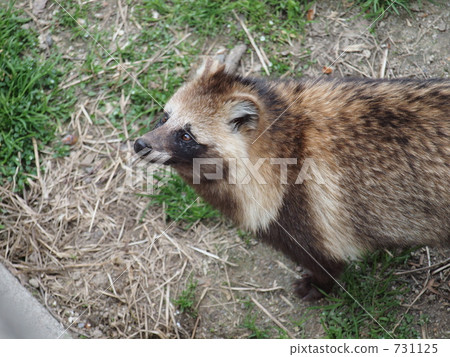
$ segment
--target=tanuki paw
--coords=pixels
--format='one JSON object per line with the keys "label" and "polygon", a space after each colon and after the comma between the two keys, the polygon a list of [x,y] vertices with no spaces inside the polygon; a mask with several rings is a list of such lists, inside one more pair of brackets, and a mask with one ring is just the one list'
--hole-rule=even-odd
{"label": "tanuki paw", "polygon": [[316,287],[312,285],[312,276],[308,274],[304,274],[302,278],[295,281],[294,286],[294,291],[299,297],[305,301],[314,301],[319,299],[323,297],[323,295]]}

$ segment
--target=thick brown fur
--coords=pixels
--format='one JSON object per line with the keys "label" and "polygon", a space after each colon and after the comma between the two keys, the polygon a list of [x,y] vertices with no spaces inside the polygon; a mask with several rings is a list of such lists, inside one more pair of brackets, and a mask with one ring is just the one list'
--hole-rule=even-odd
{"label": "thick brown fur", "polygon": [[[264,240],[285,253],[309,272],[296,285],[297,294],[308,301],[322,296],[316,288],[329,291],[348,260],[375,249],[421,245],[450,246],[450,80],[410,80],[329,79],[294,81],[282,81],[245,78],[226,73],[223,66],[208,59],[196,78],[180,89],[166,105],[167,122],[142,137],[139,143],[173,158],[170,162],[183,178],[194,187],[203,198],[243,227],[254,232]],[[223,158],[224,179],[207,181],[204,174],[215,169],[204,165],[200,184],[193,184],[193,157]],[[297,164],[288,165],[286,184],[280,182],[281,166],[270,162],[273,158],[296,158]],[[174,143],[174,133],[187,129],[196,142],[187,148]],[[254,165],[259,158],[267,158],[258,166],[259,180],[248,174],[248,167],[240,161],[247,159]],[[301,184],[296,182],[305,162],[313,162],[311,174]],[[231,167],[229,158],[237,161],[237,167]],[[230,171],[234,179],[230,185]],[[319,181],[313,171],[321,176]]]}

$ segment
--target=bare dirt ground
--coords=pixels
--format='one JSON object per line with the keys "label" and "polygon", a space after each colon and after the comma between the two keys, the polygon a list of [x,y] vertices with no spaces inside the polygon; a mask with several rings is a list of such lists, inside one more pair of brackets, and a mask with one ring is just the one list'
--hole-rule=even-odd
{"label": "bare dirt ground", "polygon": [[[164,208],[154,207],[142,218],[148,199],[137,196],[139,189],[125,184],[132,144],[119,138],[122,133],[113,127],[94,125],[92,119],[106,115],[98,109],[99,98],[80,97],[66,132],[77,132],[80,138],[68,157],[60,159],[45,157],[45,173],[34,182],[25,197],[16,196],[4,188],[0,188],[2,209],[9,213],[0,217],[7,228],[0,233],[0,254],[2,261],[74,335],[96,338],[247,338],[251,332],[242,325],[249,313],[256,315],[256,323],[261,329],[270,328],[272,337],[278,337],[277,325],[286,331],[287,336],[301,338],[319,338],[325,336],[317,312],[292,295],[291,284],[302,271],[279,253],[253,239],[245,243],[227,220],[199,222],[186,231],[181,224],[165,221]],[[403,11],[400,17],[391,15],[380,21],[374,33],[367,32],[370,21],[358,16],[356,10],[344,7],[340,2],[324,1],[317,4],[315,22],[308,24],[305,36],[293,40],[279,55],[294,53],[293,68],[309,66],[303,73],[308,76],[322,75],[324,65],[332,69],[331,76],[404,77],[448,77],[450,68],[450,3],[443,1],[413,9],[411,18]],[[411,269],[425,267],[422,271],[405,275],[412,290],[404,299],[404,306],[412,304],[411,311],[418,315],[425,314],[430,317],[421,328],[421,337],[450,338],[450,305],[445,296],[449,291],[449,267],[431,275],[426,266],[445,260],[449,253],[432,250],[428,259],[426,249],[416,252]],[[179,313],[174,302],[189,281],[190,276],[198,281],[195,300],[197,316]],[[123,22],[121,15],[131,16],[133,8],[107,1],[98,15],[99,21],[114,28]],[[83,58],[86,54],[81,43],[69,42],[69,36],[61,33],[53,37],[59,49],[69,56]],[[44,31],[55,5],[34,18],[36,29]],[[255,72],[259,70],[256,56],[245,54],[242,68]],[[116,106],[126,111],[129,105],[125,95],[118,103],[111,103],[108,111]],[[139,31],[131,22],[128,27],[121,26],[130,38]],[[71,80],[81,77],[75,64]],[[28,1],[17,5],[31,11]],[[223,45],[218,41],[211,52]],[[248,302],[253,302],[251,313]]]}

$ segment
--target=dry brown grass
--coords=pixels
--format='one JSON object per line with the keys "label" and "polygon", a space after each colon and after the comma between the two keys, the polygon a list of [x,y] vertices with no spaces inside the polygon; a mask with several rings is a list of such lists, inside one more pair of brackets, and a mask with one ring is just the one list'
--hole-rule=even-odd
{"label": "dry brown grass", "polygon": [[[45,174],[30,183],[30,187],[23,198],[5,188],[0,188],[2,199],[0,203],[1,220],[7,228],[1,233],[2,262],[27,284],[31,278],[35,279],[44,302],[71,331],[83,334],[90,334],[84,327],[88,320],[91,326],[108,325],[114,329],[109,336],[130,337],[186,337],[191,335],[176,323],[176,308],[172,302],[192,270],[201,271],[206,252],[212,253],[226,263],[226,256],[216,248],[223,246],[224,237],[233,235],[233,231],[227,232],[221,226],[211,227],[198,223],[188,232],[164,220],[164,213],[159,209],[143,215],[149,199],[136,196],[137,190],[126,185],[126,170],[131,170],[127,155],[130,151],[127,143],[121,144],[115,132],[105,136],[101,128],[91,125],[89,119],[82,115],[84,108],[80,108],[68,128],[81,134],[69,157],[61,159],[45,158]],[[218,260],[210,255],[208,259]]]}

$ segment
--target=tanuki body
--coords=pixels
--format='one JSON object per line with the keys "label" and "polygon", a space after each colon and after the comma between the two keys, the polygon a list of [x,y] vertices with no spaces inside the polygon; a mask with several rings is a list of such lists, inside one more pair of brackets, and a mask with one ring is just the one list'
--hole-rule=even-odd
{"label": "tanuki body", "polygon": [[[410,80],[328,79],[297,81],[292,80],[282,81],[245,78],[225,72],[223,65],[208,59],[195,78],[179,89],[166,105],[164,117],[154,130],[135,141],[135,150],[153,161],[163,158],[208,202],[219,209],[236,223],[282,251],[308,271],[296,284],[296,293],[308,301],[322,296],[318,289],[329,291],[348,260],[356,258],[366,252],[382,248],[405,247],[421,245],[450,246],[450,80]],[[218,166],[205,159],[218,159],[223,178],[217,178]]]}

